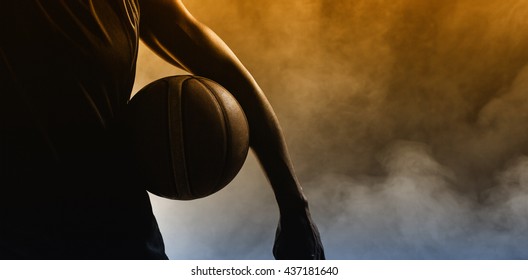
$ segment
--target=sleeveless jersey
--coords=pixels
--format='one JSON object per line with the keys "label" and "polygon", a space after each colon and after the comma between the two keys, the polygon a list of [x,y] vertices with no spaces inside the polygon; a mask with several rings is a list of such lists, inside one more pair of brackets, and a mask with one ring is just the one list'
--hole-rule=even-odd
{"label": "sleeveless jersey", "polygon": [[126,151],[127,139],[122,136],[119,123],[133,86],[138,44],[139,7],[136,0],[18,0],[0,2],[0,259],[135,259],[166,258],[160,233],[153,215],[148,195],[135,176],[134,165]]}

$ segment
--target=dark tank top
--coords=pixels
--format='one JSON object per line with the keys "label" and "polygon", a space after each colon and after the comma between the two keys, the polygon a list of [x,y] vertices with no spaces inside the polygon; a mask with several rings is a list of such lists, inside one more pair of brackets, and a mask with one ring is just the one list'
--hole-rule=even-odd
{"label": "dark tank top", "polygon": [[0,228],[0,259],[153,259],[166,258],[160,233],[153,215],[147,192],[135,176],[135,166],[127,152],[127,141],[120,128],[120,122],[133,85],[138,44],[139,7],[136,0],[18,0],[0,2]]}

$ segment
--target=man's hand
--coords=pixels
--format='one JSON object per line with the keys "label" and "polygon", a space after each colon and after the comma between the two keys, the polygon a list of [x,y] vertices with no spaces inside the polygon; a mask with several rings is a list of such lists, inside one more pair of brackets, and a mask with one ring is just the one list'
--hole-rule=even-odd
{"label": "man's hand", "polygon": [[325,258],[324,249],[320,237],[318,229],[311,219],[310,214],[308,209],[304,209],[306,210],[299,214],[290,214],[281,216],[277,230],[273,252],[275,259],[280,260],[324,260]]}

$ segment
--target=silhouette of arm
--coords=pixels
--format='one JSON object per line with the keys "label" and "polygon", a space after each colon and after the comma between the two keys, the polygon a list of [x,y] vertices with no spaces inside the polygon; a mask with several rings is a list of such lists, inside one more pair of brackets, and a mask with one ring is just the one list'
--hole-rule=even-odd
{"label": "silhouette of arm", "polygon": [[182,68],[193,74],[209,78],[219,83],[234,95],[246,113],[250,129],[250,144],[265,172],[274,192],[278,204],[281,217],[274,247],[274,254],[276,259],[296,259],[325,258],[318,231],[310,216],[308,203],[296,178],[279,123],[271,106],[258,84],[232,51],[213,31],[198,21],[189,13],[180,0],[141,0],[140,4],[141,12],[141,23],[140,32],[142,40],[157,54],[174,65]]}

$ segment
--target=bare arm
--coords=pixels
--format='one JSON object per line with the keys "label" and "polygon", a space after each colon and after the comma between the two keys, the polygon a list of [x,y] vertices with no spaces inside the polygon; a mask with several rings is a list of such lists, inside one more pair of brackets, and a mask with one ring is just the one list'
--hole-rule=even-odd
{"label": "bare arm", "polygon": [[[279,235],[291,225],[293,234],[289,238],[302,240],[306,239],[303,244],[286,245],[290,241],[276,241],[275,254],[277,258],[290,258],[287,253],[283,253],[278,251],[296,250],[302,253],[290,257],[295,258],[324,258],[323,250],[317,230],[311,220],[306,199],[295,175],[279,123],[271,106],[260,88],[252,76],[226,44],[210,29],[195,19],[185,8],[180,0],[144,0],[140,2],[141,12],[141,38],[152,50],[172,64],[183,68],[193,74],[209,78],[219,83],[232,93],[239,102],[246,113],[250,129],[250,146],[256,154],[272,186],[279,208],[281,216],[281,222],[278,232],[278,239],[285,238]],[[299,234],[305,237],[299,238]]]}

